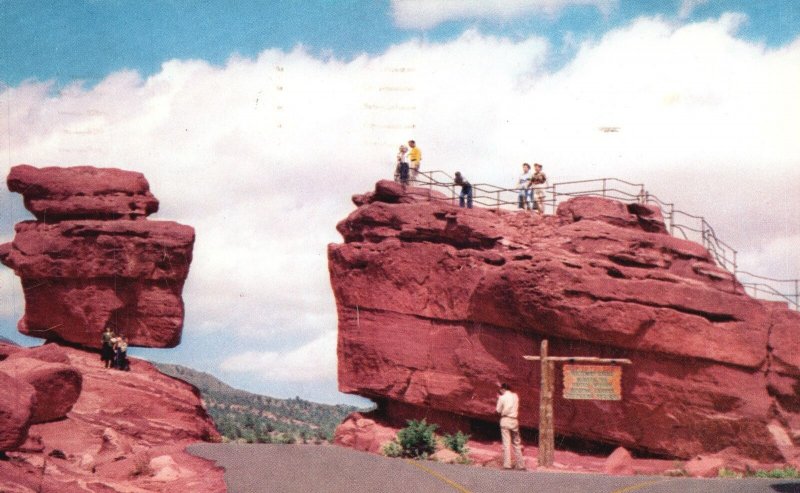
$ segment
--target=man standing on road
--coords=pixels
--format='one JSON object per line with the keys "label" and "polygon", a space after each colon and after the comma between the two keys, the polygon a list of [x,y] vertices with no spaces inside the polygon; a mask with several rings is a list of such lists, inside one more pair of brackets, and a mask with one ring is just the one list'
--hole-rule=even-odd
{"label": "man standing on road", "polygon": [[513,444],[514,454],[514,460],[516,469],[525,470],[525,461],[522,455],[521,440],[519,429],[518,418],[519,399],[517,394],[512,391],[507,383],[501,383],[498,389],[499,395],[496,408],[497,413],[500,415],[500,425],[503,448],[503,469],[511,469],[511,450]]}

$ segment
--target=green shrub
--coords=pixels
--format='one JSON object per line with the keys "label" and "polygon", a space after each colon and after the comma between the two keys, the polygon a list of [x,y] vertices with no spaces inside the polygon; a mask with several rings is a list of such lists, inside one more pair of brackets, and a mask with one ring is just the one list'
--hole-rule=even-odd
{"label": "green shrub", "polygon": [[470,451],[466,445],[470,437],[470,436],[459,431],[455,434],[445,434],[442,438],[444,445],[449,449],[461,455],[465,455]]}
{"label": "green shrub", "polygon": [[436,444],[434,432],[437,427],[437,424],[428,424],[424,419],[420,421],[412,420],[407,421],[408,426],[398,431],[397,436],[397,441],[400,445],[403,451],[403,456],[418,458],[425,458],[429,455],[434,453]]}
{"label": "green shrub", "polygon": [[403,455],[403,448],[397,441],[391,441],[384,444],[381,451],[384,456],[394,458],[399,457]]}

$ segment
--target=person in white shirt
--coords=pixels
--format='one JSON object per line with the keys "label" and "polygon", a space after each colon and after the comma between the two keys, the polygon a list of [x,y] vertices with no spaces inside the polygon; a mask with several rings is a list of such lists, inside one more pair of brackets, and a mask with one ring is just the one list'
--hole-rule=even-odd
{"label": "person in white shirt", "polygon": [[529,163],[523,163],[522,167],[523,172],[517,180],[516,185],[518,193],[518,209],[530,209],[532,206],[532,191],[530,188],[530,183],[532,176]]}
{"label": "person in white shirt", "polygon": [[519,429],[518,417],[519,399],[517,394],[512,392],[508,384],[502,383],[497,390],[499,395],[496,408],[497,413],[500,415],[500,426],[503,449],[503,465],[504,469],[511,469],[511,450],[513,444],[514,456],[514,460],[516,469],[525,470],[525,461],[522,455],[521,440]]}

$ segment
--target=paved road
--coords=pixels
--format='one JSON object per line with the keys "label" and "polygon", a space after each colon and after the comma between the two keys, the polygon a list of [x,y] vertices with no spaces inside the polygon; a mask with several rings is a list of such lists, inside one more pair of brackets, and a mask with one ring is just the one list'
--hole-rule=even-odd
{"label": "paved road", "polygon": [[700,479],[647,476],[622,477],[591,474],[528,471],[520,472],[388,458],[334,446],[292,445],[197,444],[189,447],[189,453],[213,460],[226,469],[225,478],[229,493],[298,493],[321,492],[370,493],[381,492],[468,493],[514,492],[541,493],[800,493],[800,480],[740,479]]}

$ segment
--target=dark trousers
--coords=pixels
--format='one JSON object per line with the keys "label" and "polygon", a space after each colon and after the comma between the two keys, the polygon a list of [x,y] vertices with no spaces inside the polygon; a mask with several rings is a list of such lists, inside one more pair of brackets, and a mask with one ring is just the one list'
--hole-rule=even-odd
{"label": "dark trousers", "polygon": [[472,208],[472,202],[473,198],[472,185],[463,185],[459,197],[459,206],[463,208],[465,205],[465,198],[466,200],[467,208]]}

